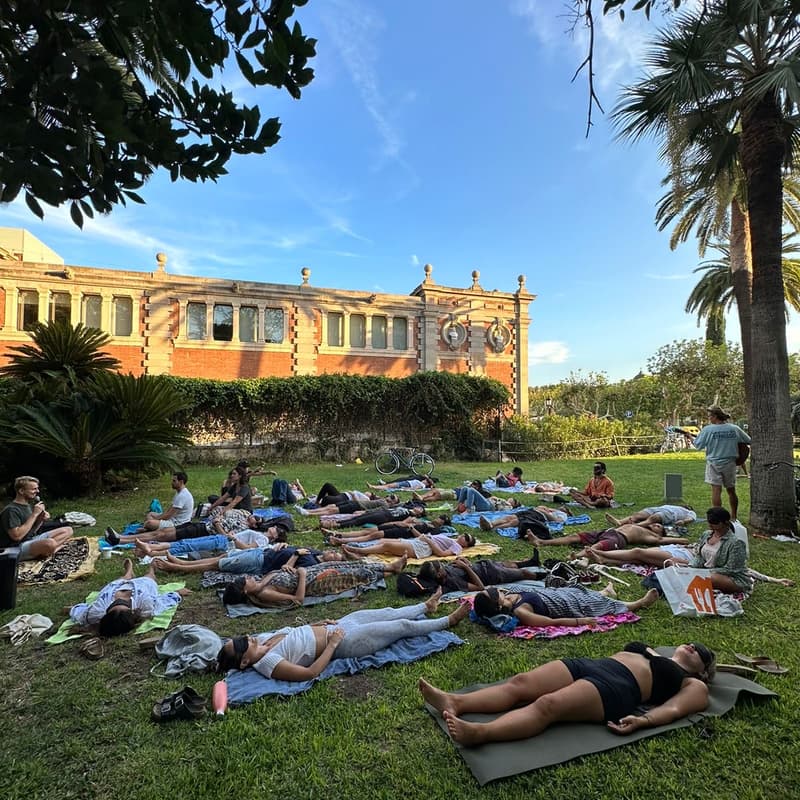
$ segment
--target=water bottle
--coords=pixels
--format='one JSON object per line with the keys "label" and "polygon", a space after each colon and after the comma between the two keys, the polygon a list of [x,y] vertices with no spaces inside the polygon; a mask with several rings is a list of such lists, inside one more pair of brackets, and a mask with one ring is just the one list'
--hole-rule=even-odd
{"label": "water bottle", "polygon": [[227,684],[225,680],[220,680],[214,684],[212,692],[212,708],[215,714],[221,716],[225,714],[228,706],[228,699]]}

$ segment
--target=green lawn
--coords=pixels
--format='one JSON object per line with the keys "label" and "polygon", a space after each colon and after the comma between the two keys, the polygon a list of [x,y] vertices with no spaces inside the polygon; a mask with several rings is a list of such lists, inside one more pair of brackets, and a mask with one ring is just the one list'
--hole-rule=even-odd
{"label": "green lawn", "polygon": [[[184,684],[150,676],[151,656],[140,651],[134,636],[108,643],[106,657],[96,663],[82,659],[74,642],[54,647],[35,642],[16,648],[0,644],[0,718],[4,721],[0,798],[238,798],[407,798],[411,799],[528,798],[795,798],[800,779],[794,747],[800,699],[796,642],[800,627],[800,590],[760,584],[740,618],[691,620],[673,617],[664,602],[645,612],[641,622],[606,633],[560,638],[550,642],[501,640],[466,621],[456,630],[468,643],[417,663],[319,683],[308,693],[288,700],[264,699],[220,718],[161,726],[148,722],[153,702]],[[718,651],[721,662],[732,662],[734,651],[770,654],[792,671],[786,676],[759,675],[758,680],[781,694],[779,702],[740,706],[708,727],[702,739],[696,727],[479,788],[447,739],[423,710],[415,685],[421,675],[446,688],[496,680],[546,660],[571,655],[603,656],[615,651],[631,638],[666,646],[699,639]],[[700,453],[606,459],[620,499],[639,508],[662,500],[664,472],[683,474],[685,499],[702,513],[709,503]],[[226,635],[344,614],[353,609],[351,601],[241,620],[228,620],[213,593],[197,591],[178,608],[176,623],[199,621]],[[123,559],[99,560],[96,574],[86,581],[19,590],[17,610],[0,613],[0,625],[19,613],[41,612],[60,622],[62,609],[119,574]],[[96,500],[51,504],[51,511],[84,510],[98,517],[98,534],[107,523],[119,527],[143,514],[152,497],[170,498],[168,478],[142,481],[137,490],[106,495]],[[300,477],[310,491],[327,479],[344,488],[361,487],[376,474],[370,466],[303,465],[277,467],[284,478]],[[797,546],[756,539],[751,541],[751,564],[761,571],[800,580]],[[583,486],[591,473],[591,461],[522,463],[526,478],[556,479]],[[197,499],[217,489],[229,464],[189,469],[189,487]],[[442,464],[436,470],[445,486],[495,472],[493,464]],[[388,591],[367,593],[358,607],[403,604],[390,582]],[[525,556],[530,546],[489,534],[483,535],[501,544],[503,557]],[[320,544],[308,518],[300,519],[296,542]],[[209,696],[215,676],[191,676],[187,682]],[[750,488],[745,479],[739,483],[742,516],[746,516]],[[637,581],[619,595],[629,600],[641,593]],[[549,548],[547,556],[566,555],[566,549]],[[256,478],[254,484],[268,489],[267,478]]]}

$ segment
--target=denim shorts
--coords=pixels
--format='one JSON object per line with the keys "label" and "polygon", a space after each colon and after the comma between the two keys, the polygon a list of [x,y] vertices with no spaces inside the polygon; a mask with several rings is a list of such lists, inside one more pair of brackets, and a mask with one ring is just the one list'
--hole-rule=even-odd
{"label": "denim shorts", "polygon": [[218,567],[219,571],[240,574],[254,574],[259,575],[263,573],[264,555],[264,551],[258,547],[254,549],[240,550],[229,552],[225,557],[221,558]]}

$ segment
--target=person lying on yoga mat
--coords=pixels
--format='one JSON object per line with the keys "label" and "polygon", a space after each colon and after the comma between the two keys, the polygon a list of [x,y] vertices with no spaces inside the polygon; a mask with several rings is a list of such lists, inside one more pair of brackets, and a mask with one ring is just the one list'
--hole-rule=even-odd
{"label": "person lying on yoga mat", "polygon": [[345,544],[342,549],[351,556],[380,555],[405,556],[418,559],[423,559],[433,555],[438,557],[459,556],[464,549],[473,547],[476,542],[476,538],[467,532],[451,539],[447,534],[423,534],[408,540],[397,539],[391,540],[383,539],[371,545],[360,547]]}
{"label": "person lying on yoga mat", "polygon": [[532,627],[557,626],[574,627],[592,624],[597,617],[613,614],[620,614],[630,611],[634,612],[654,604],[659,598],[658,590],[652,589],[636,601],[626,603],[615,598],[612,584],[610,583],[600,592],[581,587],[543,588],[520,593],[510,592],[494,587],[490,587],[476,594],[473,608],[478,617],[489,618],[502,614],[513,615],[521,624]]}
{"label": "person lying on yoga mat", "polygon": [[426,584],[439,584],[445,593],[457,591],[480,591],[494,584],[541,579],[543,573],[536,553],[533,558],[520,562],[508,561],[502,562],[483,558],[472,563],[467,559],[460,557],[449,563],[434,561],[427,561],[420,566],[419,578]]}
{"label": "person lying on yoga mat", "polygon": [[678,525],[683,526],[691,524],[697,520],[697,514],[691,507],[682,505],[662,505],[653,507],[647,507],[626,517],[619,519],[609,513],[605,514],[605,519],[615,527],[625,524],[634,523],[641,523],[645,525],[652,523],[660,523],[664,525]]}
{"label": "person lying on yoga mat", "polygon": [[[694,548],[686,546],[672,545],[663,545],[658,548],[634,548],[625,550],[609,551],[597,551],[593,548],[588,548],[585,552],[590,561],[603,565],[616,566],[623,564],[634,564],[662,568],[672,566],[687,566],[691,564],[696,554]],[[746,571],[747,577],[752,581],[757,581],[782,585],[786,587],[793,587],[796,582],[787,578],[778,578],[767,575],[748,567]]]}
{"label": "person lying on yoga mat", "polygon": [[265,636],[237,636],[225,643],[218,654],[218,668],[220,672],[251,667],[266,677],[289,681],[305,681],[317,677],[333,658],[357,658],[371,655],[401,639],[423,635],[453,627],[468,615],[469,607],[465,603],[448,616],[429,619],[424,617],[437,609],[441,591],[423,603],[399,608],[390,607],[355,611],[338,620],[324,620],[315,624],[283,629]]}
{"label": "person lying on yoga mat", "polygon": [[339,545],[361,542],[375,541],[385,539],[410,539],[423,534],[435,534],[440,532],[441,528],[451,523],[450,517],[446,515],[438,515],[428,522],[412,517],[392,523],[385,523],[376,528],[345,532],[338,532],[322,529],[324,533],[329,535],[331,543]]}
{"label": "person lying on yoga mat", "polygon": [[505,516],[493,519],[483,516],[479,516],[479,525],[482,530],[490,531],[496,529],[518,528],[518,538],[524,538],[529,531],[539,531],[543,538],[547,530],[546,525],[548,521],[564,523],[571,514],[565,507],[557,510],[544,506],[538,506],[534,508],[523,508]]}
{"label": "person lying on yoga mat", "polygon": [[413,505],[407,506],[396,505],[393,507],[381,508],[364,511],[359,511],[343,516],[333,516],[321,515],[320,520],[321,527],[328,528],[340,528],[353,526],[376,525],[376,526],[388,523],[394,523],[413,517],[419,518],[425,513],[424,505]]}
{"label": "person lying on yoga mat", "polygon": [[101,589],[97,598],[92,603],[79,603],[69,609],[69,618],[78,625],[85,628],[97,627],[98,634],[103,637],[110,637],[122,635],[130,631],[143,620],[152,618],[164,611],[180,603],[182,597],[190,593],[188,589],[159,594],[152,562],[147,573],[141,578],[134,577],[132,560],[126,558],[123,564],[124,571],[121,577],[109,583]]}
{"label": "person lying on yoga mat", "polygon": [[164,555],[168,553],[178,556],[207,551],[221,551],[226,552],[234,550],[259,549],[270,547],[277,549],[287,546],[285,529],[278,525],[271,525],[263,531],[249,529],[226,535],[218,534],[170,542],[147,542],[136,540],[134,554],[138,557]]}
{"label": "person lying on yoga mat", "polygon": [[325,489],[334,490],[336,487],[329,483],[325,483],[321,489],[316,502],[317,508],[307,508],[296,506],[296,510],[302,515],[327,516],[338,514],[353,514],[360,511],[366,511],[393,507],[399,504],[398,495],[390,494],[383,498],[378,498],[374,494],[361,492],[356,490],[338,493],[322,494]]}
{"label": "person lying on yoga mat", "polygon": [[250,604],[265,608],[284,607],[288,605],[300,605],[306,597],[320,597],[371,584],[385,575],[401,573],[406,564],[406,557],[401,557],[389,564],[367,563],[362,561],[348,562],[326,562],[304,568],[277,570],[262,577],[242,576],[225,587],[222,599],[226,605]]}
{"label": "person lying on yoga mat", "polygon": [[291,515],[282,513],[269,518],[261,518],[241,509],[232,509],[228,511],[217,509],[207,520],[184,523],[175,527],[165,527],[156,532],[138,532],[128,535],[121,535],[111,528],[106,528],[105,537],[109,544],[114,545],[141,542],[173,542],[213,535],[230,535],[247,530],[253,530],[269,533],[271,528],[277,528],[270,535],[277,535],[281,529],[284,533],[295,529]]}
{"label": "person lying on yoga mat", "polygon": [[[567,658],[549,662],[530,671],[517,674],[504,683],[465,693],[447,693],[421,679],[418,685],[424,700],[442,714],[451,738],[462,745],[473,746],[488,742],[511,741],[535,736],[556,722],[605,722],[612,732],[625,735],[643,728],[656,727],[705,710],[709,701],[708,684],[716,671],[716,655],[704,645],[697,643],[679,645],[671,658],[660,656],[646,644],[633,642],[609,658]],[[486,722],[470,722],[460,718],[468,713],[501,714],[496,719]],[[639,716],[634,712],[641,704],[653,707]]]}
{"label": "person lying on yoga mat", "polygon": [[386,491],[399,489],[404,490],[412,490],[417,491],[423,489],[434,487],[437,479],[426,476],[407,476],[406,478],[398,479],[389,483],[371,484],[367,484],[368,488],[381,491]]}
{"label": "person lying on yoga mat", "polygon": [[343,554],[335,550],[315,551],[307,548],[289,547],[277,548],[262,548],[230,551],[223,555],[209,558],[185,561],[168,552],[166,559],[155,559],[153,563],[158,571],[193,573],[211,570],[236,574],[266,574],[282,568],[305,567],[328,562],[342,562]]}
{"label": "person lying on yoga mat", "polygon": [[585,548],[594,546],[596,550],[613,550],[626,549],[629,545],[658,546],[664,544],[688,544],[689,540],[685,538],[665,537],[663,525],[656,522],[647,527],[635,524],[629,524],[597,531],[581,531],[577,533],[550,539],[542,539],[531,533],[525,536],[534,546],[563,545],[581,545]]}

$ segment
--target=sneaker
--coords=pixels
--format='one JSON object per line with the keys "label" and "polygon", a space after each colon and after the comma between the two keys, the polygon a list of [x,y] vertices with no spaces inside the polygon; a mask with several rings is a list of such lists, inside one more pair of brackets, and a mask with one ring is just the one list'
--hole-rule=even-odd
{"label": "sneaker", "polygon": [[491,531],[492,527],[490,521],[484,516],[480,516],[479,521],[479,525],[482,530],[487,531]]}
{"label": "sneaker", "polygon": [[112,527],[108,526],[105,530],[105,539],[110,545],[115,546],[120,544],[120,538],[118,533]]}
{"label": "sneaker", "polygon": [[297,512],[304,516],[308,516],[309,512],[299,504],[296,504],[294,507]]}

